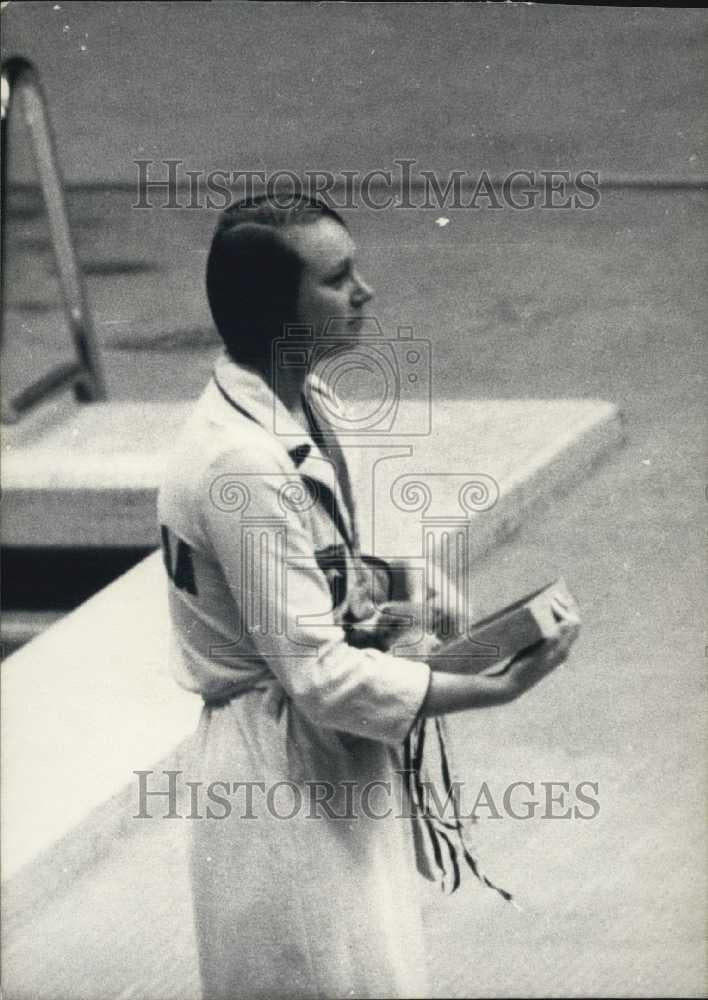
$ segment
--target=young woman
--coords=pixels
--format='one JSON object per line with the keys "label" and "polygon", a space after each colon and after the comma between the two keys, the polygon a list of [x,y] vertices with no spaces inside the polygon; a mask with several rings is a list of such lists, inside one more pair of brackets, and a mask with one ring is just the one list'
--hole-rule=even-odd
{"label": "young woman", "polygon": [[425,953],[418,897],[421,836],[431,835],[435,856],[451,843],[444,831],[438,841],[410,812],[410,732],[425,717],[504,703],[526,691],[565,659],[578,627],[561,606],[559,633],[497,677],[434,672],[421,659],[406,659],[382,650],[381,634],[360,625],[377,621],[377,606],[387,595],[386,574],[361,561],[351,487],[342,451],[326,420],[328,390],[298,357],[294,362],[277,345],[289,323],[309,327],[315,340],[335,324],[344,345],[356,341],[372,291],[358,273],[354,245],[342,218],[318,201],[304,198],[287,210],[257,199],[230,207],[219,221],[207,264],[207,289],[211,311],[225,347],[210,382],[177,441],[159,498],[178,681],[201,695],[205,704],[185,778],[206,796],[192,823],[192,876],[201,972],[205,998],[427,996]]}

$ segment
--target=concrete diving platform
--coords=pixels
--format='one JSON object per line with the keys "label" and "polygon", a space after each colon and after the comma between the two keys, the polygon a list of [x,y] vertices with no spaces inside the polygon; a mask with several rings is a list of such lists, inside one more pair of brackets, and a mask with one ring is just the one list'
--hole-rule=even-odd
{"label": "concrete diving platform", "polygon": [[183,402],[101,402],[78,405],[65,398],[43,406],[16,425],[3,426],[2,455],[3,503],[3,545],[22,547],[147,547],[159,544],[154,509],[164,454],[191,405]]}

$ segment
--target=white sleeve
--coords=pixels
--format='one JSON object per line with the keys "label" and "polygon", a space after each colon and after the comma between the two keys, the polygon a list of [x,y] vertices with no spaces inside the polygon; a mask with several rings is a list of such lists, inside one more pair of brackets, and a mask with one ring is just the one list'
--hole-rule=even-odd
{"label": "white sleeve", "polygon": [[202,509],[204,530],[233,597],[241,631],[276,676],[296,706],[316,724],[395,744],[405,739],[426,697],[431,671],[426,663],[386,654],[372,648],[359,649],[348,645],[342,628],[334,620],[329,585],[317,562],[306,507],[310,501],[296,472],[278,466],[272,455],[246,456],[236,451],[219,456],[202,482],[203,496]]}

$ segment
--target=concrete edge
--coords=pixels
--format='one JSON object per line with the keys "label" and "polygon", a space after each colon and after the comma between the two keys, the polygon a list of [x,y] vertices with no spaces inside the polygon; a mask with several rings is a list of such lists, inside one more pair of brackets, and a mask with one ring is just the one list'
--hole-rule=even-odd
{"label": "concrete edge", "polygon": [[[570,454],[567,447],[554,449],[559,461],[549,462],[540,456],[531,469],[500,498],[498,515],[493,521],[480,519],[473,539],[471,555],[480,558],[515,534],[528,516],[536,514],[556,498],[574,489],[579,482],[626,440],[625,419],[620,409],[607,403],[608,411],[605,421],[592,423],[578,437],[586,446],[584,450],[576,448]],[[545,491],[535,491],[534,487],[542,475],[545,480]]]}
{"label": "concrete edge", "polygon": [[[23,865],[14,875],[2,883],[2,939],[6,941],[29,923],[37,912],[73,885],[77,880],[109,854],[116,841],[128,839],[142,831],[140,821],[134,819],[136,807],[136,784],[130,783],[90,812],[82,821]],[[170,753],[150,767],[156,771],[167,769],[183,770],[186,754],[193,738],[192,733],[182,739]]]}

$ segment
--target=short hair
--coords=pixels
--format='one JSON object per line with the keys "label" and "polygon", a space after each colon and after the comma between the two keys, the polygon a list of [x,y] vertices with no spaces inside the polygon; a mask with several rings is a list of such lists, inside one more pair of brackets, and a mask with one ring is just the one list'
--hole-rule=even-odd
{"label": "short hair", "polygon": [[283,236],[283,231],[292,226],[313,223],[329,216],[347,229],[342,218],[319,198],[301,195],[288,207],[279,206],[266,194],[234,203],[221,214],[212,241],[206,268],[206,290],[212,317],[229,355],[234,361],[248,364],[265,373],[270,369],[273,340],[282,335],[285,324],[297,322],[297,302],[303,266],[301,258]]}

